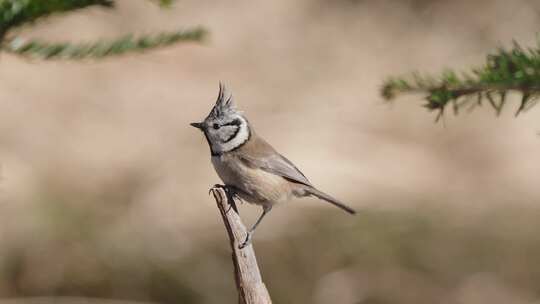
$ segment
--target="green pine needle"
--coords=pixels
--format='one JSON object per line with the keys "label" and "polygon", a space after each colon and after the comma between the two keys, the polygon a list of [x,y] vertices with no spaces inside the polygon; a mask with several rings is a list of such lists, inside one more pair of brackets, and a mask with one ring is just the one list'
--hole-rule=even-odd
{"label": "green pine needle", "polygon": [[164,7],[168,7],[172,5],[172,3],[176,0],[153,0],[157,2],[158,2],[160,6]]}
{"label": "green pine needle", "polygon": [[64,0],[0,0],[0,33],[4,33],[12,27],[19,26],[24,23],[31,22],[37,19],[54,13],[70,11],[95,5],[99,5],[107,7],[111,7],[113,4],[113,0],[72,0],[68,1]]}
{"label": "green pine needle", "polygon": [[20,38],[17,38],[4,44],[3,49],[8,52],[32,58],[41,59],[74,59],[101,58],[109,56],[120,55],[129,52],[143,52],[147,50],[170,45],[180,42],[193,41],[201,41],[206,36],[206,32],[202,27],[189,30],[183,30],[166,33],[161,33],[154,35],[148,35],[137,37],[129,35],[110,41],[101,41],[89,43],[72,44],[70,43],[49,43],[36,40],[24,41]]}
{"label": "green pine needle", "polygon": [[540,96],[540,42],[537,48],[524,49],[515,42],[510,50],[501,48],[494,54],[488,56],[486,64],[482,67],[473,70],[469,73],[458,74],[450,70],[444,72],[438,78],[416,74],[403,78],[393,78],[385,82],[380,93],[385,99],[390,100],[403,93],[424,93],[426,102],[425,107],[431,111],[438,111],[437,119],[442,117],[447,106],[451,104],[455,114],[459,114],[459,109],[467,105],[469,109],[482,105],[482,100],[487,100],[489,105],[495,110],[496,114],[500,114],[505,105],[508,92],[519,92],[522,96],[516,115],[531,108]]}
{"label": "green pine needle", "polygon": [[[128,35],[112,41],[101,41],[77,44],[71,43],[54,43],[37,40],[27,41],[19,37],[10,37],[7,31],[24,24],[33,22],[40,18],[56,13],[68,12],[94,5],[109,7],[114,6],[114,0],[0,0],[0,50],[32,58],[51,59],[69,59],[100,58],[113,55],[118,55],[133,51],[138,52],[186,41],[202,41],[206,35],[206,31],[202,28],[197,28],[172,32],[167,32],[138,37]],[[153,0],[163,7],[170,6],[175,0]]]}

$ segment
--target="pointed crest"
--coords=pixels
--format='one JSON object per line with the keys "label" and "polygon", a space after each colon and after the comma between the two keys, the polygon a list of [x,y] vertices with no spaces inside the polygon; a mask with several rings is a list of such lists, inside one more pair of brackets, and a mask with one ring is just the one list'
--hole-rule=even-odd
{"label": "pointed crest", "polygon": [[222,115],[227,112],[235,112],[236,108],[234,102],[233,96],[221,81],[219,84],[219,91],[217,99],[215,104],[210,113],[211,116],[218,117]]}

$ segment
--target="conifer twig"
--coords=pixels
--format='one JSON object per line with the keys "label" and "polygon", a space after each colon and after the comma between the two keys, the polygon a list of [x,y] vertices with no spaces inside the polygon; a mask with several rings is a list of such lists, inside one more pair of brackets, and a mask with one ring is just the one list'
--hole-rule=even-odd
{"label": "conifer twig", "polygon": [[27,57],[41,59],[73,59],[100,58],[115,55],[120,55],[129,52],[143,52],[149,49],[153,49],[170,45],[182,41],[198,41],[202,39],[206,33],[205,29],[199,28],[187,30],[180,30],[173,32],[166,32],[153,35],[148,35],[135,37],[131,34],[109,41],[100,41],[88,43],[50,43],[37,40],[24,41],[24,39],[19,37],[6,42],[3,48],[4,51]]}
{"label": "conifer twig", "polygon": [[458,74],[452,70],[448,70],[438,77],[422,76],[415,74],[409,77],[393,78],[385,82],[380,93],[385,99],[390,100],[403,93],[424,93],[426,101],[425,107],[431,111],[438,111],[437,119],[441,117],[448,105],[452,105],[455,114],[458,114],[460,109],[464,107],[471,109],[476,106],[481,106],[483,101],[487,100],[488,104],[493,108],[498,116],[506,103],[509,92],[516,92],[522,95],[521,101],[515,114],[517,115],[535,105],[540,94],[540,44],[535,48],[524,49],[515,42],[510,50],[500,48],[497,53],[488,56],[484,66],[474,69],[469,73]]}
{"label": "conifer twig", "polygon": [[[201,27],[160,33],[136,37],[131,34],[109,41],[101,40],[87,43],[55,42],[48,42],[41,40],[27,40],[21,37],[9,35],[11,30],[29,23],[33,23],[52,14],[70,12],[92,6],[114,7],[114,0],[0,0],[0,50],[31,58],[50,59],[70,59],[99,58],[107,56],[123,54],[129,52],[139,52],[186,41],[201,41],[206,37],[206,31]],[[163,7],[169,6],[175,0],[153,0]]]}
{"label": "conifer twig", "polygon": [[95,6],[112,7],[115,3],[111,0],[0,0],[0,28],[6,31],[14,27],[19,26],[25,23],[34,22],[37,18],[45,17],[51,14],[77,10],[91,6]]}

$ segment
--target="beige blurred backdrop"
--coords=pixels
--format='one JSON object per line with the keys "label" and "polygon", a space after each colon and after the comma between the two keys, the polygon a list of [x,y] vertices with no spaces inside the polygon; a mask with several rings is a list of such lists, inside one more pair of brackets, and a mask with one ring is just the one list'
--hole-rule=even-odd
{"label": "beige blurred backdrop", "polygon": [[[515,40],[527,46],[536,46],[536,34],[540,24],[540,4],[534,0],[424,1],[334,1],[312,0],[288,1],[177,1],[171,10],[162,10],[148,1],[123,0],[115,10],[91,9],[49,19],[37,27],[24,30],[24,36],[59,40],[82,41],[134,32],[143,33],[196,25],[206,26],[211,34],[204,44],[183,44],[143,54],[84,62],[30,61],[3,53],[0,58],[0,259],[22,255],[21,270],[0,280],[0,297],[65,294],[57,288],[74,266],[92,279],[94,260],[88,249],[98,245],[112,264],[139,251],[160,261],[179,260],[201,249],[200,243],[211,241],[225,253],[227,244],[216,206],[208,194],[208,187],[220,182],[211,165],[206,140],[188,123],[203,119],[216,99],[219,80],[228,84],[238,103],[259,133],[290,159],[319,187],[361,210],[354,219],[317,200],[298,200],[276,208],[260,227],[254,246],[313,229],[313,219],[327,216],[343,227],[363,220],[363,210],[401,210],[427,207],[431,210],[459,210],[459,220],[473,221],[493,208],[537,210],[539,203],[540,106],[514,119],[515,102],[499,118],[487,107],[434,122],[435,115],[422,108],[422,96],[406,96],[389,105],[383,102],[378,91],[386,77],[417,71],[437,73],[448,67],[462,69],[481,64],[488,53]],[[225,303],[235,302],[230,265],[204,260],[209,276],[218,276],[229,289]],[[328,292],[313,286],[303,303],[328,303]],[[475,280],[459,297],[459,303],[475,303]],[[335,303],[364,303],[348,288]],[[240,206],[245,221],[251,223],[260,210],[253,206]],[[173,302],[154,297],[117,293],[118,297]],[[212,298],[201,297],[199,302],[222,303]],[[341,272],[323,280],[343,280]],[[494,278],[479,276],[480,285]],[[92,238],[92,246],[79,240]],[[73,289],[66,294],[86,294]],[[115,291],[102,295],[114,297]]]}

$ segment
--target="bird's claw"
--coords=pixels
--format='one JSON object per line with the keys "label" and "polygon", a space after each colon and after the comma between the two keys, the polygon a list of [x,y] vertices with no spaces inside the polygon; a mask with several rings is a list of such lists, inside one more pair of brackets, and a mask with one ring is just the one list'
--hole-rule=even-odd
{"label": "bird's claw", "polygon": [[235,202],[238,200],[242,203],[243,203],[243,201],[232,186],[223,185],[219,184],[215,184],[214,186],[209,189],[209,195],[213,193],[216,189],[222,189],[224,190],[227,197],[227,202],[229,203],[230,207],[227,211],[228,212],[231,208],[233,209],[238,213]]}
{"label": "bird's claw", "polygon": [[245,239],[243,243],[238,246],[239,249],[242,249],[246,247],[251,244],[252,238],[252,232],[247,232],[246,238]]}
{"label": "bird's claw", "polygon": [[213,193],[213,191],[219,188],[221,188],[225,190],[226,192],[228,191],[226,186],[224,185],[219,184],[215,184],[214,186],[210,188],[208,194],[209,192],[209,195]]}
{"label": "bird's claw", "polygon": [[227,195],[231,198],[240,201],[243,205],[244,201],[243,200],[238,194],[233,187],[227,186],[228,185],[215,184],[214,186],[209,189],[209,195],[212,194],[213,191],[218,188],[224,189]]}

